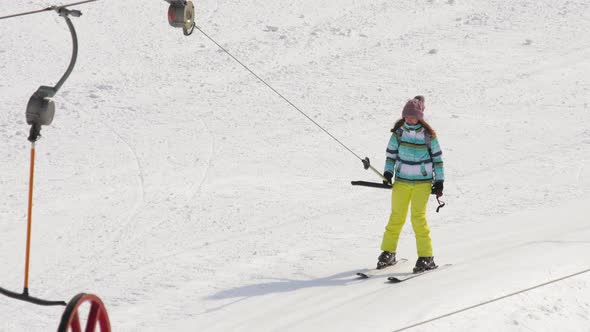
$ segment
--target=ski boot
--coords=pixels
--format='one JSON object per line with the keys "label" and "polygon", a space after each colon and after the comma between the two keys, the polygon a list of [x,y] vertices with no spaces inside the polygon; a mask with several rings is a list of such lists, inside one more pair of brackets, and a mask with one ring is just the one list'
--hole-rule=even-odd
{"label": "ski boot", "polygon": [[396,253],[392,253],[387,251],[383,251],[378,258],[377,269],[382,269],[388,266],[393,265],[396,261]]}
{"label": "ski boot", "polygon": [[433,257],[419,257],[413,270],[413,273],[419,273],[434,269],[438,267],[435,263],[433,259]]}

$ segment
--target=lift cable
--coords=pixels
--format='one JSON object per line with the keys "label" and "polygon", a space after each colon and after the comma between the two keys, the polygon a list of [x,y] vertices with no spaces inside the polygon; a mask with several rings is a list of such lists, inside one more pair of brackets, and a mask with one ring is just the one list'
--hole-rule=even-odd
{"label": "lift cable", "polygon": [[16,14],[5,16],[0,17],[0,20],[15,17],[22,16],[49,11],[57,10],[57,9],[86,3],[98,1],[99,0],[85,0],[87,1],[82,1],[74,3],[70,3],[65,5],[59,6],[51,6],[44,9]]}
{"label": "lift cable", "polygon": [[271,90],[314,124],[357,158],[362,161],[365,169],[369,169],[370,168],[383,179],[386,180],[380,172],[370,165],[370,162],[368,158],[362,158],[328,131],[323,127],[315,121],[292,102],[280,93],[268,83],[247,66],[239,60],[225,48],[216,41],[206,33],[198,26],[194,27],[202,33],[202,34],[216,45],[223,51],[244,68],[248,71]]}

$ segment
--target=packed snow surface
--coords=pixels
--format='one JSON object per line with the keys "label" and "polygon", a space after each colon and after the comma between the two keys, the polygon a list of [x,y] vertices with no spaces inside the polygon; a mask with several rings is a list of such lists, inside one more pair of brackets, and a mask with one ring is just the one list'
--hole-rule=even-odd
{"label": "packed snow surface", "polygon": [[[360,161],[269,89],[197,30],[189,38],[167,24],[167,2],[155,1],[103,1],[77,6],[84,16],[72,19],[79,37],[79,58],[73,73],[56,96],[56,117],[36,146],[36,169],[29,290],[34,297],[67,301],[80,292],[94,293],[104,299],[114,331],[393,331],[419,324],[408,331],[590,331],[590,273],[578,273],[590,269],[590,165],[590,3],[586,0],[386,0],[196,1],[197,25],[355,153],[381,171],[392,126],[406,100],[418,94],[426,95],[426,119],[438,133],[445,163],[445,207],[437,214],[434,197],[427,210],[437,263],[453,266],[400,284],[388,284],[384,278],[357,280],[355,273],[375,266],[392,196],[388,190],[350,186],[350,180],[381,181],[373,172],[364,170]],[[71,39],[63,17],[47,12],[0,21],[0,287],[20,292],[23,286],[30,142],[25,117],[26,102],[39,85],[54,85],[67,67],[71,53]],[[0,331],[53,331],[57,327],[64,307],[41,307],[0,296]],[[56,5],[50,0],[2,1],[0,16]],[[397,256],[407,258],[411,269],[416,257],[414,236],[408,221],[401,238]]]}

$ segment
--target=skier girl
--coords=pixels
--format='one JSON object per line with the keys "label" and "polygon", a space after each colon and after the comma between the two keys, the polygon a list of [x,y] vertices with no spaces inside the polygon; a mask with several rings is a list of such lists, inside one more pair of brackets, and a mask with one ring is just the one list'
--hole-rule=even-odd
{"label": "skier girl", "polygon": [[417,96],[407,102],[402,112],[402,119],[398,120],[391,130],[392,134],[387,147],[384,177],[391,183],[394,173],[395,177],[392,187],[392,205],[391,214],[383,236],[381,247],[382,252],[378,259],[377,269],[381,269],[395,263],[398,240],[407,215],[408,209],[411,202],[411,222],[415,233],[418,257],[414,270],[417,273],[436,268],[433,257],[433,252],[430,232],[426,218],[426,209],[430,193],[442,197],[444,176],[442,153],[435,132],[424,120],[424,96]]}

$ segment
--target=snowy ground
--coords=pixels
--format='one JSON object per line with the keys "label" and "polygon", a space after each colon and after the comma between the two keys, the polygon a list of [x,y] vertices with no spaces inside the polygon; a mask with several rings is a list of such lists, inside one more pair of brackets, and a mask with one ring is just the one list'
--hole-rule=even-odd
{"label": "snowy ground", "polygon": [[[390,192],[350,186],[349,180],[379,180],[354,157],[249,74],[196,30],[190,38],[167,26],[165,1],[103,1],[78,7],[85,15],[73,19],[81,41],[77,68],[56,97],[57,112],[53,125],[44,128],[38,143],[30,286],[32,296],[66,301],[79,292],[96,293],[106,302],[114,331],[392,331],[589,269],[590,141],[590,4],[587,0],[393,1],[323,0],[264,1],[204,0],[195,3],[200,27],[362,157],[366,156],[381,170],[390,129],[406,99],[421,93],[427,98],[427,119],[437,131],[445,154],[445,207],[437,215],[433,199],[428,212],[438,264],[453,263],[452,268],[397,285],[386,284],[383,279],[357,280],[354,272],[374,266],[389,211]],[[23,278],[29,151],[24,113],[26,102],[39,85],[53,85],[66,68],[72,49],[64,20],[52,12],[0,21],[0,136],[0,287],[21,291]],[[415,327],[410,331],[590,331],[590,276],[589,272]],[[45,331],[57,328],[62,309],[40,307],[0,297],[0,331]],[[47,7],[51,0],[2,3],[0,16]],[[407,224],[398,252],[413,263],[416,257],[413,235]]]}

